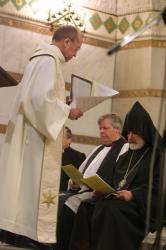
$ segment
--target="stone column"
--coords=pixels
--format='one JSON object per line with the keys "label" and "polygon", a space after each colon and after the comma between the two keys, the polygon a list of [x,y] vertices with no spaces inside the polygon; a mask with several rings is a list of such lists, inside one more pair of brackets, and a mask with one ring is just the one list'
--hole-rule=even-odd
{"label": "stone column", "polygon": [[[162,134],[165,127],[166,117],[166,104],[165,100],[166,94],[166,87],[164,87],[164,76],[166,68],[166,27],[163,21],[160,21],[159,25],[156,25],[149,29],[136,39],[122,49],[116,54],[115,67],[114,88],[119,90],[120,94],[113,100],[112,110],[117,112],[124,118],[126,113],[130,108],[134,102],[138,100],[150,114],[156,126],[157,126]],[[152,18],[158,15],[164,8],[166,4],[166,1],[158,0],[153,1],[151,0],[144,0],[126,1],[118,0],[117,12],[118,18],[117,37],[117,41],[121,40],[125,35],[135,32],[146,24],[150,22]],[[162,101],[162,111],[160,114],[161,105]]]}

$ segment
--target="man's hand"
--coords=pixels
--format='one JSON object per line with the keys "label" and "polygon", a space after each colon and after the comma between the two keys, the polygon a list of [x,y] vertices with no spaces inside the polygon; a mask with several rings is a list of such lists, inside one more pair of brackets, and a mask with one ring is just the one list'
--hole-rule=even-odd
{"label": "man's hand", "polygon": [[79,189],[81,187],[77,184],[73,182],[75,181],[73,181],[70,179],[69,178],[68,186],[70,190],[75,191]]}
{"label": "man's hand", "polygon": [[83,115],[83,113],[80,109],[74,108],[73,107],[70,111],[69,115],[69,119],[73,120],[77,120],[79,118]]}
{"label": "man's hand", "polygon": [[129,201],[133,199],[133,195],[131,191],[126,190],[122,190],[117,192],[119,194],[115,197],[118,199],[122,200]]}

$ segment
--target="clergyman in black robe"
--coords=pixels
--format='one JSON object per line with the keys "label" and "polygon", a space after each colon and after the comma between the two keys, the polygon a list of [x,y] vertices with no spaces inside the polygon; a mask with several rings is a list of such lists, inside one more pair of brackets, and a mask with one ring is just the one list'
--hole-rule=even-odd
{"label": "clergyman in black robe", "polygon": [[[126,116],[123,133],[128,140],[130,147],[129,151],[120,157],[114,169],[113,174],[109,182],[117,191],[117,195],[115,198],[109,197],[102,197],[83,201],[79,207],[74,223],[69,250],[76,250],[138,250],[145,236],[146,218],[149,175],[153,146],[155,138],[158,138],[158,145],[155,154],[153,168],[153,181],[151,197],[151,203],[150,224],[149,231],[155,230],[155,226],[157,210],[158,193],[159,185],[159,173],[161,153],[160,148],[161,137],[157,132],[149,115],[139,102],[136,102]],[[155,137],[157,133],[159,137]]]}
{"label": "clergyman in black robe", "polygon": [[[99,127],[102,145],[97,146],[90,154],[82,164],[78,170],[83,173],[85,178],[96,174],[97,173],[101,178],[105,180],[109,180],[109,176],[112,176],[111,172],[113,169],[116,162],[117,158],[127,150],[129,146],[124,137],[121,136],[122,124],[120,117],[116,114],[110,113],[112,114],[106,114],[102,116],[98,119],[98,123]],[[58,235],[57,234],[58,247],[55,249],[62,250],[67,250],[69,243],[70,239],[70,235],[76,211],[81,201],[85,199],[85,196],[88,197],[92,195],[92,191],[88,187],[82,186],[81,189],[81,194],[80,192],[76,194],[71,196],[66,202],[64,206],[63,205],[64,200],[62,200],[63,196],[60,197],[60,201],[59,203],[63,209],[59,209],[60,211],[57,229]],[[75,189],[75,185],[72,184],[72,188]],[[72,207],[74,202],[74,208]]]}
{"label": "clergyman in black robe", "polygon": [[[70,164],[74,165],[76,168],[80,168],[79,167],[86,158],[86,155],[83,153],[79,151],[74,149],[71,147],[72,137],[72,132],[69,127],[65,126],[64,132],[63,145],[62,162],[62,166],[64,166]],[[63,172],[63,170],[61,171],[60,186],[60,191],[66,191],[68,186],[69,177]]]}

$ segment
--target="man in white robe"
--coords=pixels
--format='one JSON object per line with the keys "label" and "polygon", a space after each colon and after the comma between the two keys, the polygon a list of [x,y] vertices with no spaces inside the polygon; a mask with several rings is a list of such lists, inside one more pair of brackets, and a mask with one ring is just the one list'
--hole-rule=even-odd
{"label": "man in white robe", "polygon": [[0,199],[1,203],[0,210],[0,228],[14,233],[24,235],[40,242],[51,243],[55,242],[56,221],[57,211],[62,148],[62,138],[63,126],[68,117],[74,120],[78,118],[84,114],[78,109],[71,109],[65,102],[65,84],[62,73],[61,64],[75,56],[82,43],[82,33],[72,26],[63,26],[56,30],[54,33],[51,45],[41,45],[32,56],[26,69],[18,90],[9,122],[5,139],[0,158]]}

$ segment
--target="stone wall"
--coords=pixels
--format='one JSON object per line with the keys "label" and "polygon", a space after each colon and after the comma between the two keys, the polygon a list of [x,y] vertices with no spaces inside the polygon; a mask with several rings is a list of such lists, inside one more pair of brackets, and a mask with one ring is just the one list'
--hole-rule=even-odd
{"label": "stone wall", "polygon": [[[116,1],[102,0],[83,0],[83,10],[86,15],[86,23],[84,37],[84,43],[77,57],[64,66],[64,74],[66,82],[70,83],[71,74],[77,74],[83,77],[100,82],[114,88],[120,92],[118,96],[112,100],[106,101],[85,114],[83,118],[75,122],[69,121],[67,124],[72,128],[74,134],[83,136],[82,141],[84,140],[85,144],[75,144],[75,147],[83,150],[88,153],[93,147],[89,142],[89,136],[95,137],[99,137],[99,135],[96,121],[99,116],[110,111],[117,112],[124,118],[125,114],[136,100],[140,101],[150,113],[156,125],[160,124],[160,132],[162,133],[165,124],[165,105],[161,115],[160,114],[160,105],[162,95],[166,96],[165,88],[163,91],[165,67],[166,27],[162,21],[157,25],[149,29],[117,53],[111,56],[106,55],[109,47],[115,42],[119,41],[127,35],[135,32],[147,24],[165,8],[166,0],[120,0]],[[15,75],[19,74],[22,75],[29,58],[36,47],[41,41],[50,42],[52,33],[47,24],[46,18],[48,14],[48,6],[43,7],[39,3],[44,2],[41,0],[24,0],[20,1],[12,0],[0,0],[0,65],[5,69]],[[4,95],[4,89],[0,90],[2,96],[10,96],[10,98],[4,98],[7,104],[5,109],[4,101],[1,98],[0,113],[0,123],[4,122],[4,116],[7,117],[10,110],[10,104],[15,93],[16,86],[12,93],[8,93]],[[5,89],[5,93],[11,91]],[[159,120],[159,115],[163,118]]]}
{"label": "stone wall", "polygon": [[[120,91],[121,95],[113,100],[112,108],[118,112],[124,117],[131,106],[136,100],[140,101],[149,112],[156,125],[162,134],[163,130],[166,126],[165,122],[166,120],[166,105],[165,101],[166,93],[166,80],[164,75],[166,68],[165,59],[166,61],[166,27],[162,20],[158,25],[154,25],[143,33],[132,42],[123,49],[125,50],[121,50],[116,54],[115,67],[114,87]],[[152,1],[148,0],[136,1],[126,1],[120,0],[118,3],[117,13],[119,13],[118,21],[123,22],[126,20],[130,23],[126,35],[132,33],[133,28],[135,32],[145,25],[150,23],[151,19],[158,15],[164,8],[166,1]],[[121,39],[121,34],[117,30],[117,39]],[[122,96],[122,92],[126,94]]]}

